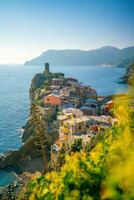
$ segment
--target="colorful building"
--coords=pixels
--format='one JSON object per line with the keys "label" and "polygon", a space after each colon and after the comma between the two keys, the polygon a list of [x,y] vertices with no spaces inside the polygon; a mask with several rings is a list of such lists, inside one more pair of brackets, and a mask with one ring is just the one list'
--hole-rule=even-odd
{"label": "colorful building", "polygon": [[104,108],[106,112],[108,112],[112,109],[114,108],[114,103],[111,99],[111,101],[109,101],[105,104]]}
{"label": "colorful building", "polygon": [[90,86],[79,83],[79,84],[76,85],[75,90],[76,88],[76,93],[81,97],[97,97],[97,93],[95,89],[91,88]]}
{"label": "colorful building", "polygon": [[66,78],[67,84],[70,86],[76,86],[78,84],[78,80],[74,78],[69,77],[71,78]]}
{"label": "colorful building", "polygon": [[56,106],[54,105],[60,106],[62,103],[61,97],[57,94],[51,94],[49,95],[44,98],[45,106]]}
{"label": "colorful building", "polygon": [[59,92],[59,94],[62,98],[62,96],[65,97],[69,97],[70,95],[70,91],[69,87],[63,87]]}
{"label": "colorful building", "polygon": [[64,121],[63,122],[62,126],[59,127],[59,138],[62,139],[66,139],[71,141],[73,139],[73,135],[76,134],[80,134],[78,133],[85,134],[86,132],[86,122],[90,119],[86,116],[83,116],[78,118],[74,118],[73,115],[71,119],[68,119]]}
{"label": "colorful building", "polygon": [[59,164],[61,149],[62,151],[62,147],[59,146],[61,145],[56,144],[56,141],[55,144],[54,143],[51,147],[51,163],[53,166],[54,168],[55,166],[58,167],[57,165]]}
{"label": "colorful building", "polygon": [[78,118],[83,116],[83,112],[81,110],[74,108],[67,108],[69,109],[64,109],[63,112],[63,114],[69,114],[69,113],[73,114],[74,117]]}
{"label": "colorful building", "polygon": [[64,84],[64,79],[62,78],[53,78],[52,81],[52,85],[61,86]]}

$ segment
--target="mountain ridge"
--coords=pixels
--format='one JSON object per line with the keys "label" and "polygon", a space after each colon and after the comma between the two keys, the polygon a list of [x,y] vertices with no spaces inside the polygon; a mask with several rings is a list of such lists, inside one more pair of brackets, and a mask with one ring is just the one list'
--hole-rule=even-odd
{"label": "mountain ridge", "polygon": [[111,46],[105,46],[97,49],[88,50],[74,49],[66,49],[56,50],[52,49],[45,51],[40,55],[24,63],[26,65],[40,65],[45,63],[43,62],[50,62],[52,65],[57,66],[55,65],[68,66],[74,66],[97,65],[112,64],[112,65],[117,62],[133,57],[134,57],[134,46],[132,46],[121,49]]}

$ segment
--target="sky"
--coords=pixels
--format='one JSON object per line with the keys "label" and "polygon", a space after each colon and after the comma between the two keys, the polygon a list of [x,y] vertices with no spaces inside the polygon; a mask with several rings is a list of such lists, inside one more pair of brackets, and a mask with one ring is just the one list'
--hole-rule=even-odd
{"label": "sky", "polygon": [[111,45],[120,48],[122,48],[134,45],[134,0],[0,0],[0,63],[23,63],[28,60],[39,55],[43,52],[49,49],[80,49],[87,50],[99,48],[103,46]]}

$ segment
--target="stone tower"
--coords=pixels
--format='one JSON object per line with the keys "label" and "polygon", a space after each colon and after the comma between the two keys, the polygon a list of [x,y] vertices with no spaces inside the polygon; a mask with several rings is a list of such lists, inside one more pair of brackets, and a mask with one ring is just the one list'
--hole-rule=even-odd
{"label": "stone tower", "polygon": [[45,63],[45,72],[48,73],[50,72],[49,67],[49,63]]}

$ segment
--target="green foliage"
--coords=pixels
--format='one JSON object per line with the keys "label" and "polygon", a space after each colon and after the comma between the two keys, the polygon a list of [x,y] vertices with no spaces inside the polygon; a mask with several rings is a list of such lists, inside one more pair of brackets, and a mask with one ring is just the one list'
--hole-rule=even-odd
{"label": "green foliage", "polygon": [[44,87],[46,90],[49,89],[49,86],[52,79],[55,78],[64,77],[64,74],[62,73],[53,73],[44,71],[43,73],[37,73],[32,80],[30,89],[29,93],[30,91],[30,98],[33,103],[36,100],[34,99],[40,100],[40,89]]}
{"label": "green foliage", "polygon": [[134,86],[134,62],[131,64],[130,64],[127,70],[127,72],[125,76],[124,75],[123,80],[133,86]]}
{"label": "green foliage", "polygon": [[36,74],[32,80],[31,88],[34,90],[36,90],[36,89],[41,87],[42,84],[43,86],[43,84],[46,79],[44,75],[45,74],[39,73],[37,74]]}
{"label": "green foliage", "polygon": [[52,80],[50,79],[54,78],[64,77],[64,74],[62,73],[53,73],[44,71],[43,73],[45,76],[47,80]]}
{"label": "green foliage", "polygon": [[72,143],[71,149],[73,152],[77,152],[78,151],[79,153],[82,148],[82,139],[75,139],[73,145]]}
{"label": "green foliage", "polygon": [[42,107],[46,106],[45,105],[44,100],[42,99],[37,101],[36,100],[36,104]]}
{"label": "green foliage", "polygon": [[53,111],[50,115],[48,119],[49,121],[50,122],[54,122],[52,121],[57,120],[58,108],[58,106],[54,106]]}

